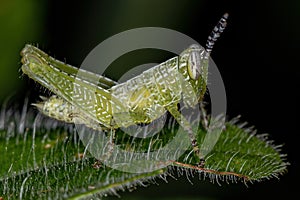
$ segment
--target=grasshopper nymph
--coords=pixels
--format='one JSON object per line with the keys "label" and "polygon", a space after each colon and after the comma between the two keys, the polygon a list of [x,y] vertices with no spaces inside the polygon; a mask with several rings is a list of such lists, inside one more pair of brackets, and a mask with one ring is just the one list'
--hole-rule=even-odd
{"label": "grasshopper nymph", "polygon": [[[229,14],[225,13],[209,36],[205,48],[198,45],[192,45],[179,55],[164,62],[121,84],[102,76],[80,69],[71,66],[54,59],[39,49],[31,45],[26,45],[21,52],[22,58],[22,71],[31,78],[50,90],[55,94],[49,98],[42,98],[43,102],[34,104],[42,113],[56,119],[71,123],[83,124],[94,129],[115,129],[141,123],[149,123],[160,117],[168,111],[184,129],[189,135],[194,152],[198,155],[200,161],[199,165],[203,166],[204,160],[199,149],[197,142],[192,130],[191,124],[181,114],[177,107],[178,103],[182,100],[189,106],[195,106],[202,100],[206,91],[208,67],[209,58],[215,42],[226,26],[226,21]],[[91,79],[100,81],[97,83],[90,81]]]}

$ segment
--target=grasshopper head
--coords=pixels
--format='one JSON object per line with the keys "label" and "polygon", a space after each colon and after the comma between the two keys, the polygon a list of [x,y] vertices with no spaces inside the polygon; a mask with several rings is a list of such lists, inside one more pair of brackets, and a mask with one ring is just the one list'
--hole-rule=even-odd
{"label": "grasshopper head", "polygon": [[209,54],[207,53],[203,47],[199,46],[194,44],[195,45],[191,45],[189,49],[189,54],[187,62],[187,71],[190,78],[194,80],[198,80],[199,78],[204,76],[203,71],[204,73],[206,69],[203,68],[207,68],[208,58]]}
{"label": "grasshopper head", "polygon": [[199,45],[194,44],[181,53],[180,58],[179,72],[182,76],[183,80],[182,84],[183,96],[190,106],[196,105],[200,101],[201,101],[206,91],[207,79],[208,69],[209,57],[209,53],[203,47]]}
{"label": "grasshopper head", "polygon": [[189,84],[193,89],[194,94],[196,94],[198,101],[201,100],[204,95],[206,90],[208,71],[209,57],[209,53],[203,47],[199,45],[193,44],[185,51],[183,56],[182,59],[184,59],[186,64],[184,68],[182,69],[183,75],[183,77],[184,75],[186,80],[188,80]]}
{"label": "grasshopper head", "polygon": [[186,68],[185,71],[181,67],[180,72],[184,75],[186,80],[189,80],[189,82],[197,96],[199,101],[202,99],[205,93],[206,89],[208,72],[208,67],[210,54],[213,48],[215,43],[221,34],[224,30],[227,24],[228,13],[225,13],[214,28],[208,38],[206,44],[205,48],[199,45],[193,44],[180,55],[182,63],[187,63],[185,64]]}

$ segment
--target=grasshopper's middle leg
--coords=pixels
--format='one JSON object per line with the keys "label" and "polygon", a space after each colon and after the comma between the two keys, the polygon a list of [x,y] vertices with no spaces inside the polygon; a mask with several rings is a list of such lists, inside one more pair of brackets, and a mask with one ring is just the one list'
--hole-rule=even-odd
{"label": "grasshopper's middle leg", "polygon": [[115,134],[115,129],[111,128],[108,132],[109,141],[108,142],[105,147],[106,152],[103,155],[101,159],[104,162],[110,158],[114,150],[114,146]]}
{"label": "grasshopper's middle leg", "polygon": [[199,167],[203,168],[205,164],[205,161],[200,151],[197,140],[193,132],[191,124],[188,121],[179,111],[176,104],[174,105],[175,104],[168,106],[167,109],[180,125],[181,126],[182,126],[184,130],[188,133],[189,137],[190,138],[194,153],[196,154],[199,159],[198,167]]}

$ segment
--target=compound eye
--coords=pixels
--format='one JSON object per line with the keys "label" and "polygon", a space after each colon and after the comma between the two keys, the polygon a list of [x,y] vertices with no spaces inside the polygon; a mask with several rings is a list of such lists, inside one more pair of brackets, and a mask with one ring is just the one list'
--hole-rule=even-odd
{"label": "compound eye", "polygon": [[191,52],[189,57],[188,62],[187,68],[189,76],[192,77],[190,78],[196,80],[200,77],[201,69],[201,58],[199,52],[195,51],[193,52]]}

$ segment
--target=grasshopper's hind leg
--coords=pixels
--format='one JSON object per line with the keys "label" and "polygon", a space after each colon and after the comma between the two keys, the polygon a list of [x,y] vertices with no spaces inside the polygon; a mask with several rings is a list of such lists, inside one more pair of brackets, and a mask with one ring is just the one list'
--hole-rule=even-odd
{"label": "grasshopper's hind leg", "polygon": [[171,105],[167,107],[167,109],[170,113],[183,128],[188,134],[193,148],[194,153],[196,154],[199,159],[198,163],[198,167],[204,168],[205,162],[204,158],[201,154],[196,137],[195,136],[192,129],[192,125],[189,122],[179,111],[176,104],[175,105]]}

